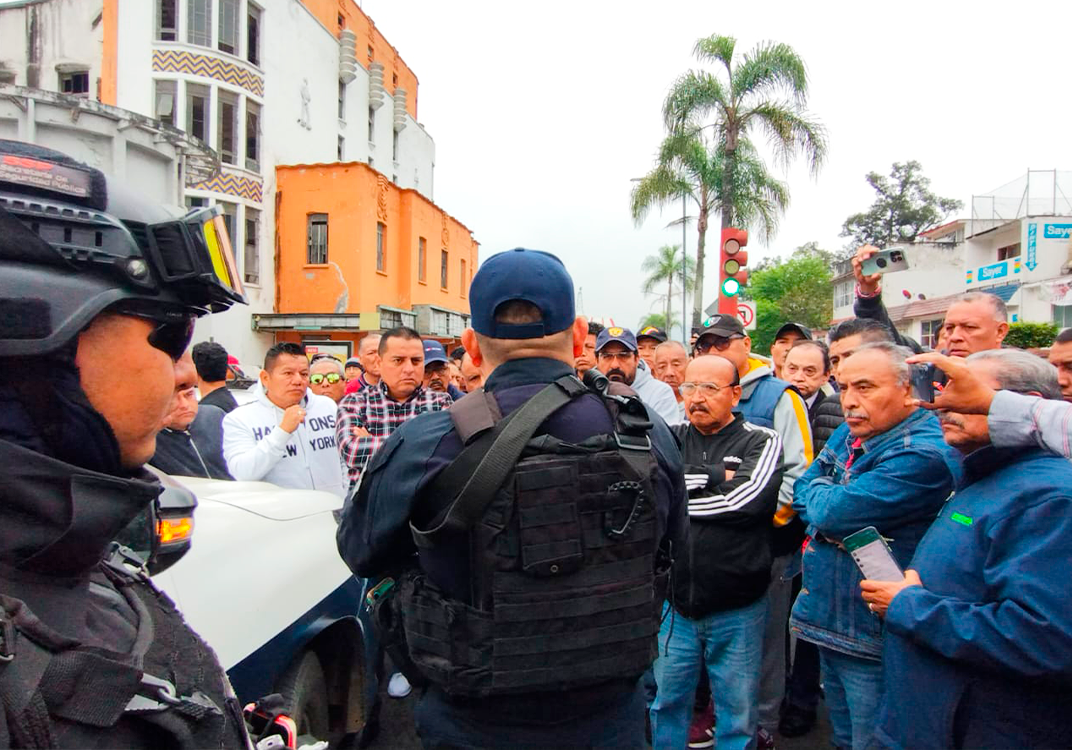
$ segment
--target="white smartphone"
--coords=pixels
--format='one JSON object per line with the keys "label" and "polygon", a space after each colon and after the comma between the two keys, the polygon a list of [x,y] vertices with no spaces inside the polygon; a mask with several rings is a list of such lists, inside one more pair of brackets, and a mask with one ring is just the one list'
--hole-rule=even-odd
{"label": "white smartphone", "polygon": [[893,248],[876,253],[862,263],[862,273],[866,276],[908,269],[908,263],[903,249]]}
{"label": "white smartphone", "polygon": [[888,545],[874,526],[863,529],[843,539],[843,545],[851,555],[866,579],[890,582],[903,581],[904,574],[894,557]]}

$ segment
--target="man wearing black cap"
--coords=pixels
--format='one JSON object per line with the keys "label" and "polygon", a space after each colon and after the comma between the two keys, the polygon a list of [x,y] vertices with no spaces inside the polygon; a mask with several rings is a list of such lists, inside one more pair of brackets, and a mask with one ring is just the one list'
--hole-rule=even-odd
{"label": "man wearing black cap", "polygon": [[654,589],[654,570],[669,543],[677,550],[688,537],[682,462],[670,430],[634,397],[606,395],[617,386],[591,374],[592,390],[577,381],[573,368],[588,331],[585,319],[575,316],[573,282],[560,260],[547,253],[520,249],[495,255],[482,265],[470,288],[472,326],[461,339],[474,364],[489,373],[484,392],[472,392],[446,412],[422,415],[399,428],[377,453],[343,511],[337,539],[342,556],[358,576],[381,577],[418,565],[396,584],[412,666],[406,669],[429,683],[415,717],[426,747],[642,747],[644,733],[644,696],[638,680],[652,662],[662,594]]}
{"label": "man wearing black cap", "polygon": [[771,584],[768,590],[768,618],[764,638],[764,659],[759,708],[760,733],[757,744],[761,747],[773,745],[773,735],[779,723],[779,710],[785,690],[785,642],[791,592],[791,578],[786,572],[800,546],[803,536],[801,525],[792,521],[796,514],[792,507],[794,484],[814,458],[809,415],[804,401],[789,383],[775,377],[768,361],[751,354],[751,340],[737,316],[717,314],[710,318],[696,343],[697,354],[718,354],[732,361],[738,368],[742,391],[738,409],[748,422],[775,430],[783,441],[783,470],[777,510],[774,516],[771,543],[774,556]]}
{"label": "man wearing black cap", "polygon": [[649,371],[655,373],[655,350],[659,344],[664,343],[668,340],[667,334],[662,330],[654,326],[649,325],[642,328],[636,333],[636,340],[638,352],[640,359],[647,364]]}
{"label": "man wearing black cap", "polygon": [[630,386],[645,404],[671,426],[681,423],[682,418],[673,389],[665,383],[653,377],[653,373],[639,357],[637,339],[629,329],[612,326],[601,331],[596,340],[596,367],[611,380]]}
{"label": "man wearing black cap", "polygon": [[811,332],[807,327],[797,323],[790,322],[782,325],[775,334],[775,339],[770,348],[774,377],[784,379],[782,372],[788,350],[799,340],[812,340]]}

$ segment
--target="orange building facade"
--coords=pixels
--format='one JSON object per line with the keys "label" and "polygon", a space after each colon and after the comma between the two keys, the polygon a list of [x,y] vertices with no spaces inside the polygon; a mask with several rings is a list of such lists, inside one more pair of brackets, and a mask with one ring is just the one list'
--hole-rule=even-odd
{"label": "orange building facade", "polygon": [[368,332],[407,324],[425,335],[445,341],[456,340],[469,322],[468,288],[478,263],[478,246],[469,229],[414,189],[400,189],[375,169],[361,162],[285,166],[276,167],[276,307],[272,315],[255,315],[255,323],[260,331],[274,330],[278,340],[301,341],[340,354],[340,345],[353,345]]}

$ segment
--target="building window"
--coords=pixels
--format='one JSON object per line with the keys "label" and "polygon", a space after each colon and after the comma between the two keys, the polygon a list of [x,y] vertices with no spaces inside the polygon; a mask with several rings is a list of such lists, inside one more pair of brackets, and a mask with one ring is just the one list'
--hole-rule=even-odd
{"label": "building window", "polygon": [[237,204],[220,201],[216,201],[216,205],[222,212],[222,216],[226,229],[231,247],[235,247],[237,236],[236,234],[237,226],[236,220],[237,216]]}
{"label": "building window", "polygon": [[421,283],[426,283],[426,249],[427,243],[425,237],[419,237],[417,266],[418,270],[418,281]]}
{"label": "building window", "polygon": [[921,334],[920,343],[926,348],[933,349],[937,349],[938,336],[944,323],[943,319],[939,318],[934,320],[924,321],[921,322]]}
{"label": "building window", "polygon": [[449,255],[447,250],[443,249],[441,252],[441,288],[445,290],[448,286],[448,277]]}
{"label": "building window", "polygon": [[340,32],[346,28],[345,22],[346,20],[344,14],[337,14],[337,25]]}
{"label": "building window", "polygon": [[836,286],[835,290],[834,309],[848,306],[853,303],[853,282],[844,282]]}
{"label": "building window", "polygon": [[156,39],[163,41],[176,41],[177,37],[177,10],[176,5],[178,0],[157,0],[156,27]]}
{"label": "building window", "polygon": [[166,81],[158,80],[154,82],[155,91],[154,98],[154,116],[160,121],[168,125],[175,126],[175,114],[174,110],[177,86],[176,81]]}
{"label": "building window", "polygon": [[0,68],[0,84],[15,84],[16,80],[16,72],[13,70],[7,70]]}
{"label": "building window", "polygon": [[222,51],[233,55],[237,54],[239,41],[238,0],[216,0],[218,4],[218,21],[219,25],[218,42],[218,49]]}
{"label": "building window", "polygon": [[1053,321],[1061,329],[1072,327],[1072,305],[1053,305]]}
{"label": "building window", "polygon": [[191,196],[186,196],[185,203],[187,209],[202,208],[208,206],[208,201],[205,197]]}
{"label": "building window", "polygon": [[460,291],[462,299],[466,297],[467,287],[466,281],[467,279],[467,264],[465,259],[461,259],[460,264]]}
{"label": "building window", "polygon": [[321,265],[327,263],[328,243],[328,214],[308,214],[307,219],[307,234],[308,240],[307,263],[311,265]]}
{"label": "building window", "polygon": [[373,60],[374,50],[372,46],[371,45],[367,47],[367,52],[368,60],[371,61]]}
{"label": "building window", "polygon": [[249,62],[255,65],[259,65],[261,10],[261,9],[249,2],[247,14],[247,26],[246,24],[247,38],[246,54]]}
{"label": "building window", "polygon": [[397,86],[398,82],[398,77],[397,73],[393,73],[392,76],[392,84],[396,86]]}
{"label": "building window", "polygon": [[1016,243],[998,249],[998,261],[1002,261],[1021,256],[1021,247],[1020,243]]}
{"label": "building window", "polygon": [[393,140],[392,147],[393,159],[395,162],[399,161],[399,143],[400,135],[398,131],[393,131]]}
{"label": "building window", "polygon": [[386,227],[383,223],[379,222],[377,224],[376,264],[376,270],[380,272],[386,272],[386,248],[385,244],[386,238]]}
{"label": "building window", "polygon": [[259,284],[259,259],[258,242],[260,211],[246,207],[245,212],[245,228],[243,262],[244,282],[248,284]]}
{"label": "building window", "polygon": [[208,87],[191,84],[187,84],[186,106],[187,110],[186,127],[188,134],[203,141],[208,142],[208,133],[210,94]]}
{"label": "building window", "polygon": [[59,88],[62,93],[67,94],[83,96],[89,94],[89,75],[88,70],[83,71],[61,72],[59,75]]}
{"label": "building window", "polygon": [[218,95],[219,111],[219,118],[217,132],[217,149],[223,162],[229,164],[237,164],[237,121],[238,99],[235,95],[221,90]]}
{"label": "building window", "polygon": [[346,84],[340,81],[338,85],[338,119],[345,121],[346,117],[345,103],[346,99]]}
{"label": "building window", "polygon": [[187,26],[187,43],[205,46],[211,46],[211,0],[186,0],[188,17]]}
{"label": "building window", "polygon": [[344,161],[345,143],[345,138],[342,136],[338,136],[337,151],[337,160],[340,162]]}
{"label": "building window", "polygon": [[371,107],[369,107],[368,112],[368,141],[371,143],[374,139],[375,115],[375,110]]}
{"label": "building window", "polygon": [[259,125],[261,114],[260,106],[246,98],[246,155],[245,164],[246,168],[255,171],[259,171]]}

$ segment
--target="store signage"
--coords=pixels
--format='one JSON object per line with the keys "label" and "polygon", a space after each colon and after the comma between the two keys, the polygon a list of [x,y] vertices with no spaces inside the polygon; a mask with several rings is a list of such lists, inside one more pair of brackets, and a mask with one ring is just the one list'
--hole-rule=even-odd
{"label": "store signage", "polygon": [[1028,226],[1028,237],[1026,259],[1025,264],[1029,271],[1033,271],[1037,266],[1036,256],[1037,244],[1037,223],[1030,223]]}
{"label": "store signage", "polygon": [[1005,260],[1001,262],[985,266],[979,268],[977,274],[977,281],[982,282],[992,280],[1004,277],[1008,275],[1008,264]]}
{"label": "store signage", "polygon": [[1072,224],[1044,224],[1044,228],[1043,237],[1049,239],[1072,239]]}

